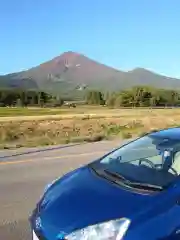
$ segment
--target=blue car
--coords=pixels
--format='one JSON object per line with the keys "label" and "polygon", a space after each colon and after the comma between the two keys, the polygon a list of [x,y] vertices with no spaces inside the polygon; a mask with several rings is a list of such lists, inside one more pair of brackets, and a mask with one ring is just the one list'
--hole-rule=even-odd
{"label": "blue car", "polygon": [[44,194],[38,203],[30,218],[33,240],[59,240],[61,239],[74,240],[167,240],[180,239],[180,132],[180,128],[169,129],[153,132],[127,143],[85,166],[79,168],[71,172],[56,180],[45,189]]}

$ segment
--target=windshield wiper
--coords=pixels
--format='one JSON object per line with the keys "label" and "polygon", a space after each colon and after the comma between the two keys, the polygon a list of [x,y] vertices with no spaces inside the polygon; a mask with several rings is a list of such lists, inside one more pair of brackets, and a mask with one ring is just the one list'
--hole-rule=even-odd
{"label": "windshield wiper", "polygon": [[[95,173],[96,171],[96,175],[97,174],[100,176],[102,176],[102,172],[100,175],[100,172],[97,170],[91,165],[88,166],[91,168]],[[112,182],[116,184],[117,184],[117,181],[113,179],[109,179],[109,177],[108,177],[103,174],[103,178],[104,178],[111,181]],[[103,169],[103,171],[104,171],[104,170]]]}
{"label": "windshield wiper", "polygon": [[111,176],[121,180],[125,183],[127,184],[131,184],[131,181],[130,181],[120,174],[115,172],[112,172],[106,169],[104,169],[104,172],[108,174],[108,175],[112,175]]}
{"label": "windshield wiper", "polygon": [[147,183],[144,183],[131,181],[125,178],[125,177],[118,173],[109,171],[110,170],[105,169],[104,172],[111,176],[116,178],[120,180],[122,180],[123,183],[131,187],[137,188],[141,188],[151,190],[149,189],[156,190],[163,190],[163,187],[159,186],[160,185],[155,185]]}
{"label": "windshield wiper", "polygon": [[140,188],[146,189],[159,190],[163,190],[163,187],[158,185],[155,185],[147,183],[135,182],[130,182],[130,186]]}

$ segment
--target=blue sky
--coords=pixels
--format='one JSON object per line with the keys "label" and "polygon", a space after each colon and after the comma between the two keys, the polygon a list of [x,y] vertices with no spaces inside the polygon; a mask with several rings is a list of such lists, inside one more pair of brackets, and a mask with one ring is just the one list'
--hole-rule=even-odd
{"label": "blue sky", "polygon": [[96,60],[122,70],[129,70],[136,67],[143,67],[169,76],[180,77],[180,0],[74,0],[1,0],[0,13],[0,74],[19,71],[30,68],[61,54],[65,51],[75,51],[86,55]]}

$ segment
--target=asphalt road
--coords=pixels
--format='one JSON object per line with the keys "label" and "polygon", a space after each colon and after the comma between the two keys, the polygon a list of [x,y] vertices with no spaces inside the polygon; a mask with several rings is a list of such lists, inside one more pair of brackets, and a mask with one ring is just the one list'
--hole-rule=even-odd
{"label": "asphalt road", "polygon": [[45,185],[54,179],[75,168],[81,165],[83,165],[101,156],[105,153],[114,148],[120,146],[120,142],[117,141],[113,142],[105,142],[71,145],[53,147],[52,149],[45,148],[31,149],[25,149],[13,151],[1,151],[0,154],[0,240],[32,240],[30,229],[29,230],[28,218],[31,212],[43,191]]}

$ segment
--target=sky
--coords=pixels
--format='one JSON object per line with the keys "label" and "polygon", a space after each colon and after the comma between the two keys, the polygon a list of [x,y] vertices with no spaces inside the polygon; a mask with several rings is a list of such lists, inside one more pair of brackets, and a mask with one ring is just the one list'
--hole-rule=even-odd
{"label": "sky", "polygon": [[131,70],[137,67],[146,68],[161,74],[180,78],[180,0],[74,0],[1,0],[0,7],[0,74],[4,74],[28,69],[41,63],[51,59],[67,51],[74,51],[85,55],[100,62],[125,71]]}

